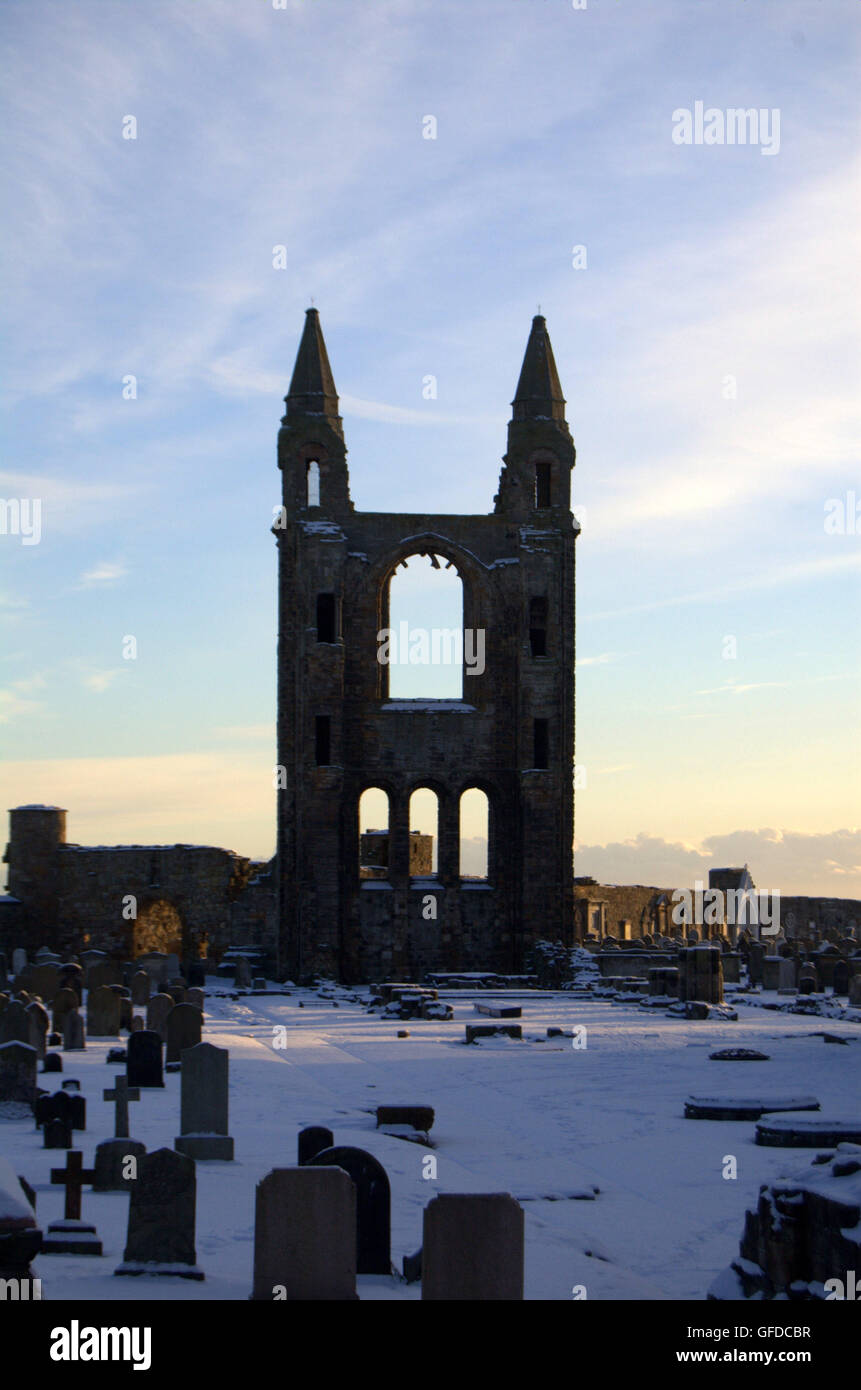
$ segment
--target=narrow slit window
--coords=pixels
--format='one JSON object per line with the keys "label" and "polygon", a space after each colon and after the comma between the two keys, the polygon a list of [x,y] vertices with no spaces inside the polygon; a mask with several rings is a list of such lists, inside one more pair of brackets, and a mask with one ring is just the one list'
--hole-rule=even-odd
{"label": "narrow slit window", "polygon": [[535,466],[535,505],[537,509],[547,509],[551,507],[551,465],[549,461],[539,460]]}
{"label": "narrow slit window", "polygon": [[537,769],[547,769],[549,765],[549,721],[545,718],[536,718],[534,722],[534,745],[533,766]]}
{"label": "narrow slit window", "polygon": [[337,616],[335,595],[331,593],[319,593],[317,597],[316,611],[317,631],[317,641],[324,643],[336,643],[338,639],[337,634]]}
{"label": "narrow slit window", "polygon": [[529,622],[529,631],[531,655],[535,657],[543,657],[547,655],[547,612],[548,606],[546,597],[537,596],[530,599]]}
{"label": "narrow slit window", "polygon": [[331,750],[331,717],[324,715],[317,715],[315,721],[315,761],[318,766],[329,765],[331,760],[330,754]]}
{"label": "narrow slit window", "polygon": [[319,462],[315,460],[309,460],[306,464],[306,506],[315,507],[320,505],[320,473]]}

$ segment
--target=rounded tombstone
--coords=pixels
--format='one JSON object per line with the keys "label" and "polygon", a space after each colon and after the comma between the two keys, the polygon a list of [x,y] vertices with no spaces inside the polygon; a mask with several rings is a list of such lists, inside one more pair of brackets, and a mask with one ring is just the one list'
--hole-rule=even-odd
{"label": "rounded tombstone", "polygon": [[391,1274],[390,1237],[390,1185],[385,1169],[374,1156],[363,1150],[347,1146],[335,1146],[318,1152],[302,1166],[307,1167],[338,1167],[344,1170],[354,1182],[356,1188],[357,1242],[356,1274]]}

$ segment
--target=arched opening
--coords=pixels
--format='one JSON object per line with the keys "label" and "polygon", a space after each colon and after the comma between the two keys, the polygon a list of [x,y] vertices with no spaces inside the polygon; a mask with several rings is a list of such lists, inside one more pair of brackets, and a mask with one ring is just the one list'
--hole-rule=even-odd
{"label": "arched opening", "polygon": [[320,469],[318,460],[309,460],[306,464],[306,506],[315,507],[320,505]]}
{"label": "arched opening", "polygon": [[359,835],[359,878],[364,881],[388,880],[390,860],[389,851],[389,799],[387,793],[379,787],[367,788],[361,795],[358,803]]}
{"label": "arched opening", "polygon": [[410,852],[410,877],[434,877],[438,871],[438,850],[439,802],[437,794],[429,788],[423,787],[413,791],[410,797],[409,808]]}
{"label": "arched opening", "polygon": [[459,868],[461,880],[469,881],[487,881],[489,874],[489,803],[487,795],[479,788],[469,788],[461,794],[459,810]]}
{"label": "arched opening", "polygon": [[136,957],[151,951],[157,951],[169,954],[174,953],[181,956],[183,952],[183,924],[179,913],[169,902],[159,899],[147,904],[143,907],[133,925],[132,957]]}
{"label": "arched opening", "polygon": [[552,464],[547,460],[538,460],[535,465],[535,509],[549,509],[551,505],[551,490]]}
{"label": "arched opening", "polygon": [[403,559],[388,580],[382,606],[382,627],[378,635],[377,658],[383,669],[381,687],[383,699],[462,699],[464,695],[464,607],[463,584],[454,563],[432,552]]}

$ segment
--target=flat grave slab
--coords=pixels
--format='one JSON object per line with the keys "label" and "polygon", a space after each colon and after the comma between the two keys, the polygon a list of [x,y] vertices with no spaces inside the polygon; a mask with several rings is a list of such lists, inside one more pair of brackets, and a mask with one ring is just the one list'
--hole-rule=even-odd
{"label": "flat grave slab", "polygon": [[827,1116],[818,1116],[814,1119],[769,1117],[756,1125],[755,1142],[759,1145],[775,1147],[799,1147],[806,1148],[835,1147],[839,1144],[852,1143],[861,1144],[861,1117],[851,1120]]}
{"label": "flat grave slab", "polygon": [[819,1100],[809,1096],[783,1096],[739,1098],[733,1097],[691,1097],[685,1101],[685,1118],[720,1120],[757,1120],[765,1113],[785,1111],[807,1111],[820,1110]]}

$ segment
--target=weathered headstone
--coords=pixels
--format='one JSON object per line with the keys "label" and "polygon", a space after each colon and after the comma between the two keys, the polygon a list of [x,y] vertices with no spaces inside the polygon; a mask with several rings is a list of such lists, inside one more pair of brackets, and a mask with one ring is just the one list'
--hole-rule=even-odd
{"label": "weathered headstone", "polygon": [[51,1003],[59,987],[60,976],[58,966],[53,963],[43,963],[34,965],[30,978],[30,987],[32,992],[38,995],[47,1003]]}
{"label": "weathered headstone", "polygon": [[15,1042],[25,1043],[32,1046],[30,1024],[27,1013],[27,1006],[17,999],[12,999],[0,1016],[0,1043]]}
{"label": "weathered headstone", "polygon": [[195,987],[191,987],[187,989],[184,1002],[198,1007],[203,1014],[204,1009],[205,993],[202,988]]}
{"label": "weathered headstone", "polygon": [[832,982],[834,995],[843,996],[848,995],[849,989],[849,965],[846,959],[842,959],[834,963],[833,978]]}
{"label": "weathered headstone", "polygon": [[306,1164],[319,1153],[334,1146],[334,1136],[331,1130],[322,1126],[311,1126],[303,1129],[298,1136],[298,1150],[297,1161],[300,1166]]}
{"label": "weathered headstone", "polygon": [[338,1167],[303,1166],[272,1170],[256,1187],[253,1300],[320,1301],[346,1301],[356,1299],[356,1251],[357,1205],[356,1186],[346,1172]]}
{"label": "weathered headstone", "polygon": [[861,1008],[861,973],[856,973],[851,979],[849,983],[849,1006],[853,1008]]}
{"label": "weathered headstone", "polygon": [[12,973],[16,977],[27,968],[27,954],[25,949],[21,948],[15,948],[12,953]]}
{"label": "weathered headstone", "polygon": [[175,1004],[180,1004],[186,1001],[186,990],[184,985],[174,984],[169,984],[166,991],[170,996]]}
{"label": "weathered headstone", "polygon": [[101,985],[93,989],[89,989],[87,996],[87,1034],[90,1038],[97,1037],[115,1037],[119,1035],[121,1013],[120,998],[108,985]]}
{"label": "weathered headstone", "polygon": [[63,1031],[63,1050],[68,1052],[85,1050],[86,1044],[84,1021],[77,1009],[72,1009],[67,1012],[64,1018]]}
{"label": "weathered headstone", "polygon": [[151,996],[147,1006],[146,1022],[147,1030],[157,1032],[163,1042],[167,1042],[167,1019],[169,1014],[175,1006],[173,1001],[169,994],[159,992]]}
{"label": "weathered headstone", "polygon": [[62,1056],[56,1052],[52,1052],[47,1054],[43,1062],[42,1073],[62,1073],[63,1067]]}
{"label": "weathered headstone", "polygon": [[120,966],[111,960],[92,964],[87,973],[87,987],[90,992],[105,986],[109,987],[113,985],[122,983]]}
{"label": "weathered headstone", "polygon": [[32,1108],[35,1104],[37,1088],[37,1050],[25,1042],[11,1041],[0,1045],[0,1103]]}
{"label": "weathered headstone", "polygon": [[819,986],[818,976],[816,968],[811,962],[806,962],[800,969],[798,980],[798,990],[799,994],[805,995],[818,992]]}
{"label": "weathered headstone", "polygon": [[245,957],[239,956],[236,961],[234,976],[234,982],[237,988],[250,988],[252,981],[252,970],[250,962]]}
{"label": "weathered headstone", "polygon": [[164,1087],[162,1060],[162,1041],[158,1033],[151,1030],[144,1030],[130,1034],[127,1049],[127,1076],[128,1084],[133,1087]]}
{"label": "weathered headstone", "polygon": [[66,1090],[62,1089],[51,1094],[40,1094],[35,1103],[34,1111],[36,1127],[41,1127],[54,1118],[58,1118],[68,1123],[71,1129],[82,1131],[86,1130],[86,1098],[80,1094],[72,1094]]}
{"label": "weathered headstone", "polygon": [[146,971],[138,970],[131,978],[131,996],[133,1005],[143,1006],[148,1004],[150,996],[150,977]]}
{"label": "weathered headstone", "polygon": [[174,1006],[168,1015],[166,1028],[167,1038],[166,1062],[181,1062],[183,1052],[200,1044],[203,1018],[201,1011],[193,1005],[181,1003]]}
{"label": "weathered headstone", "polygon": [[208,1043],[199,1043],[183,1051],[181,1081],[181,1135],[175,1139],[175,1149],[197,1160],[233,1160],[235,1143],[228,1133],[229,1052]]}
{"label": "weathered headstone", "polygon": [[748,962],[748,969],[749,981],[751,985],[761,985],[763,978],[763,963],[765,956],[765,948],[763,944],[757,941],[751,941],[749,945]]}
{"label": "weathered headstone", "polygon": [[96,1148],[94,1165],[95,1177],[93,1184],[94,1191],[130,1191],[132,1184],[136,1181],[140,1159],[146,1152],[146,1146],[139,1141],[128,1138],[114,1138],[99,1143]]}
{"label": "weathered headstone", "polygon": [[355,1183],[357,1195],[356,1219],[357,1223],[357,1274],[390,1274],[392,1269],[390,1251],[390,1185],[385,1169],[374,1156],[361,1149],[345,1146],[334,1146],[315,1155],[304,1167],[335,1166],[343,1169]]}
{"label": "weathered headstone", "polygon": [[205,1274],[196,1266],[195,1229],[196,1177],[194,1160],[182,1154],[163,1148],[139,1158],[137,1180],[131,1187],[127,1238],[123,1262],[114,1272],[118,1275],[178,1275],[201,1281]]}
{"label": "weathered headstone", "polygon": [[789,958],[781,958],[780,962],[777,988],[781,990],[794,991],[796,987],[796,967],[794,959]]}
{"label": "weathered headstone", "polygon": [[50,1027],[50,1019],[46,1009],[36,1000],[26,1006],[28,1020],[29,1034],[28,1042],[35,1047],[40,1058],[44,1058],[46,1051],[46,1040]]}
{"label": "weathered headstone", "polygon": [[523,1299],[524,1281],[524,1214],[519,1204],[510,1194],[441,1194],[429,1202],[424,1211],[422,1267],[422,1300],[473,1301],[518,1301]]}
{"label": "weathered headstone", "polygon": [[73,1145],[73,1137],[71,1125],[65,1120],[59,1117],[55,1117],[47,1120],[43,1127],[43,1149],[71,1149]]}
{"label": "weathered headstone", "polygon": [[69,1011],[78,1008],[79,1002],[77,994],[73,988],[64,986],[58,989],[54,997],[52,1009],[52,1023],[54,1031],[63,1032],[64,1020]]}

